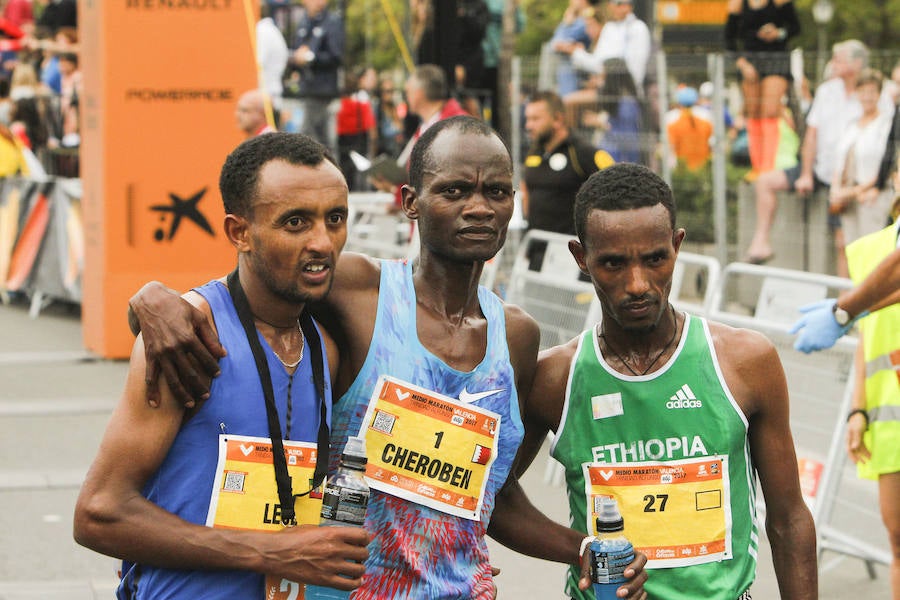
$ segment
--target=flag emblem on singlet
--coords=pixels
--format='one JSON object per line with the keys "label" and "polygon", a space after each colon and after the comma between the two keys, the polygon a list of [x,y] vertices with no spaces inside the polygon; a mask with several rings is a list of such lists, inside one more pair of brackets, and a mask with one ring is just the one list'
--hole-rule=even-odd
{"label": "flag emblem on singlet", "polygon": [[491,454],[491,449],[477,444],[476,443],[474,453],[472,458],[472,462],[478,464],[485,465],[489,462]]}

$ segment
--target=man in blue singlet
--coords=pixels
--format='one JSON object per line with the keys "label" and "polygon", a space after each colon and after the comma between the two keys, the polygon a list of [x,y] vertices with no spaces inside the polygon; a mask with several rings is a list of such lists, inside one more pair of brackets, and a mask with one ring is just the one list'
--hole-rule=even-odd
{"label": "man in blue singlet", "polygon": [[[602,307],[603,320],[568,343],[543,351],[524,413],[526,432],[516,473],[522,474],[550,430],[556,434],[550,452],[565,468],[572,525],[589,537],[596,534],[595,523],[601,496],[617,498],[630,541],[647,554],[650,574],[646,587],[650,598],[728,600],[746,600],[755,575],[757,550],[756,481],[758,476],[766,504],[766,526],[782,599],[817,599],[816,543],[813,520],[801,496],[795,452],[789,425],[787,384],[776,350],[768,340],[754,331],[735,329],[675,310],[669,302],[674,266],[686,231],[675,228],[675,206],[671,190],[654,172],[635,164],[619,164],[592,175],[577,193],[575,208],[577,239],[568,246],[582,272],[590,276]],[[496,511],[491,532],[515,548],[540,543],[531,532],[546,531],[545,518],[522,499],[521,490],[511,483],[505,493],[519,496],[516,504],[531,509],[531,515]],[[566,592],[573,598],[584,600],[591,596],[576,587],[579,571],[571,569]]]}
{"label": "man in blue singlet", "polygon": [[[172,400],[168,386],[159,386],[163,401],[159,409],[148,407],[144,347],[141,337],[135,342],[125,389],[79,496],[75,514],[75,539],[84,546],[124,560],[118,599],[202,598],[206,599],[267,598],[270,588],[299,591],[302,582],[351,589],[360,583],[369,535],[355,528],[288,527],[296,522],[317,524],[322,496],[310,492],[326,474],[312,457],[327,451],[331,401],[329,367],[338,364],[338,352],[333,339],[315,324],[304,307],[328,294],[337,258],[345,242],[348,190],[342,174],[323,146],[304,135],[275,133],[243,142],[226,160],[219,181],[225,208],[224,231],[237,252],[237,269],[229,276],[196,288],[185,296],[228,349],[207,400],[189,409]],[[295,519],[284,508],[290,504],[296,512]]]}
{"label": "man in blue singlet", "polygon": [[[402,210],[419,224],[421,246],[417,263],[376,260],[356,253],[343,253],[336,269],[333,289],[317,308],[317,317],[334,336],[341,351],[332,432],[332,457],[338,457],[348,435],[365,434],[370,465],[379,465],[368,472],[373,489],[365,524],[373,537],[357,599],[430,598],[491,599],[495,593],[485,536],[498,493],[506,481],[524,430],[519,406],[531,387],[540,333],[534,320],[517,307],[506,304],[478,283],[485,262],[502,248],[513,209],[512,161],[506,144],[485,123],[470,117],[456,117],[436,123],[421,136],[410,157],[410,184],[402,188]],[[192,309],[159,284],[149,284],[131,301],[134,312],[162,349],[173,339],[189,340],[162,353],[166,373],[190,370],[179,364],[179,350],[204,353],[208,344],[220,356],[210,335],[195,340],[191,330],[203,327]],[[561,562],[579,563],[582,533],[557,525],[530,553]],[[624,588],[633,600],[643,598],[643,555],[632,564],[634,579]],[[186,379],[182,402],[203,395],[203,381]]]}

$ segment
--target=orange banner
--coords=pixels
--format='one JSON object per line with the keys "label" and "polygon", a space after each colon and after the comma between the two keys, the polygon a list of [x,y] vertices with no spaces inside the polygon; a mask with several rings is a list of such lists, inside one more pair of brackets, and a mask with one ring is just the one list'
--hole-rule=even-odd
{"label": "orange banner", "polygon": [[242,139],[234,118],[236,101],[243,91],[256,87],[256,67],[251,36],[256,28],[249,26],[243,0],[187,0],[175,2],[152,0],[122,0],[114,3],[83,0],[80,4],[81,48],[85,95],[82,105],[82,176],[84,191],[85,255],[83,303],[83,329],[86,348],[106,357],[128,357],[133,340],[126,323],[127,300],[147,281],[156,278],[181,291],[229,271],[236,262],[235,253],[222,234],[223,209],[217,181],[224,158]]}

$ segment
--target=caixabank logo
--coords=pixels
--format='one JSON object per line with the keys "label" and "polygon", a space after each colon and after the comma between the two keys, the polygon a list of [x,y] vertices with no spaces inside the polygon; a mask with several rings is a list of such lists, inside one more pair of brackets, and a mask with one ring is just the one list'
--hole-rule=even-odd
{"label": "caixabank logo", "polygon": [[159,204],[151,206],[150,210],[159,213],[160,225],[154,232],[154,239],[159,242],[166,241],[172,241],[179,230],[183,219],[187,219],[214,238],[214,232],[208,220],[198,207],[207,190],[207,186],[195,193],[184,197],[173,192],[168,193],[170,204]]}

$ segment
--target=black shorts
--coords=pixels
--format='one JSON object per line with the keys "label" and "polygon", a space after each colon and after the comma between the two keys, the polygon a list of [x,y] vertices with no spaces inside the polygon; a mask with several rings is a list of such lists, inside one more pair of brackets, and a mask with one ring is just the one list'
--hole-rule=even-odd
{"label": "black shorts", "polygon": [[789,187],[789,191],[794,192],[795,190],[795,184],[800,175],[801,169],[801,165],[797,164],[796,166],[783,170],[786,177]]}
{"label": "black shorts", "polygon": [[747,53],[743,55],[755,68],[761,80],[768,76],[779,76],[784,78],[790,83],[793,79],[790,68],[790,54],[786,52],[759,52],[757,53]]}

